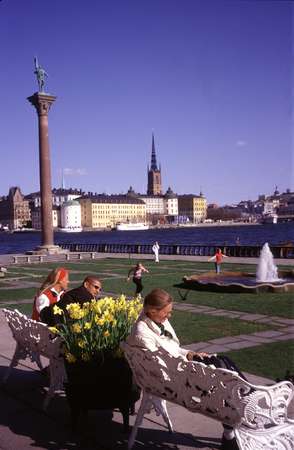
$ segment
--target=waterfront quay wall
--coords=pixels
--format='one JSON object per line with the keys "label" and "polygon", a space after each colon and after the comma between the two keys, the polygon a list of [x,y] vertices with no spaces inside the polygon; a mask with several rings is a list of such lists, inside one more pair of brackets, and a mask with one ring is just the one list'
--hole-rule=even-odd
{"label": "waterfront quay wall", "polygon": [[[242,245],[229,246],[197,245],[161,244],[160,247],[160,254],[163,255],[188,256],[205,256],[209,257],[213,256],[218,248],[221,248],[224,254],[230,257],[245,258],[259,258],[262,246],[240,246]],[[148,255],[153,254],[152,249],[153,244],[133,244],[111,243],[90,244],[84,243],[69,243],[67,244],[59,244],[62,248],[72,252],[86,252],[109,253],[111,254],[116,253],[125,254]],[[271,250],[273,254],[274,258],[287,258],[294,259],[294,247],[280,246],[271,246]]]}

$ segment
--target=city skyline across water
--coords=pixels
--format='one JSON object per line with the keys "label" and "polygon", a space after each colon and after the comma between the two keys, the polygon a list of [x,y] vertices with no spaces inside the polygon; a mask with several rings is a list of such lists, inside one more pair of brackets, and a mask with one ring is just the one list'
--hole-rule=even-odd
{"label": "city skyline across water", "polygon": [[[247,246],[254,245],[262,246],[266,241],[271,245],[280,245],[286,242],[290,242],[294,243],[294,227],[292,223],[282,223],[284,224],[217,226],[206,226],[183,228],[157,229],[142,231],[99,231],[76,233],[67,233],[55,232],[55,243],[102,243],[149,244],[153,243],[157,241],[162,244],[197,245],[197,244],[208,245],[236,245],[237,238],[239,238],[239,244]],[[0,235],[0,254],[17,253],[22,253],[32,250],[40,244],[41,234],[38,232],[19,232],[11,234],[2,232]]]}
{"label": "city skyline across water", "polygon": [[0,81],[3,91],[0,112],[6,119],[0,142],[5,161],[0,170],[0,192],[7,193],[11,184],[20,186],[25,193],[39,190],[37,117],[26,99],[37,90],[33,61],[33,56],[38,56],[39,63],[49,74],[45,86],[46,91],[58,97],[49,114],[50,143],[52,159],[52,185],[61,186],[61,169],[66,168],[67,184],[95,192],[118,193],[126,191],[131,183],[136,192],[146,191],[146,167],[149,160],[151,135],[154,130],[159,161],[162,166],[163,191],[170,187],[179,194],[203,192],[209,201],[221,204],[256,198],[258,194],[271,193],[276,184],[281,192],[293,187],[292,129],[291,112],[291,76],[292,52],[291,25],[293,2],[254,2],[212,0],[204,2],[167,0],[151,1],[88,0],[86,8],[82,3],[54,0],[41,5],[37,0],[0,2],[0,35],[6,44],[1,57],[7,64],[0,74]]}
{"label": "city skyline across water", "polygon": [[[66,187],[65,184],[62,186],[53,186],[51,191],[59,192],[63,192],[76,194],[83,195],[88,195],[115,196],[124,195],[128,194],[129,189],[133,187],[131,182],[127,189],[123,192],[115,192],[108,194],[101,192],[94,192],[82,189],[77,187]],[[237,205],[241,202],[246,201],[252,202],[256,201],[261,197],[267,198],[271,196],[275,195],[279,196],[281,194],[292,193],[288,187],[283,191],[278,191],[278,186],[274,185],[271,192],[261,193],[257,193],[256,198],[248,199],[236,199],[236,201],[231,204],[224,199],[224,203],[219,203],[216,205],[222,206]],[[40,196],[40,190],[32,192],[24,192],[21,186],[16,186],[13,182],[9,188],[16,187],[20,188],[21,192],[25,197],[27,196],[39,194]],[[204,192],[204,195],[200,186],[199,192],[195,192],[183,193],[180,195],[193,195],[197,196],[202,194],[207,200],[207,204],[217,204],[208,200]],[[0,192],[0,197],[4,198],[8,196],[9,191],[5,192]],[[146,190],[142,192],[135,192],[135,194],[140,195],[147,195]],[[170,187],[166,188],[168,189],[163,190],[163,196],[166,192]],[[178,195],[176,191],[174,195]],[[276,191],[279,194],[275,194]],[[147,187],[147,180],[146,185]]]}

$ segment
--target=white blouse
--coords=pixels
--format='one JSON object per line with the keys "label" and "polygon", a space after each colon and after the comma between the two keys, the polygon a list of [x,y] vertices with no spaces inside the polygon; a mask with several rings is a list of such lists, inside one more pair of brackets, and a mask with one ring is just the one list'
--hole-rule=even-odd
{"label": "white blouse", "polygon": [[126,341],[130,345],[145,348],[151,351],[155,351],[162,348],[173,356],[178,357],[180,356],[186,360],[186,356],[189,351],[180,347],[180,344],[175,332],[169,321],[166,319],[162,324],[167,331],[171,333],[172,337],[168,337],[164,335],[161,335],[161,330],[143,311],[133,326],[131,333]]}
{"label": "white blouse", "polygon": [[[46,294],[42,293],[38,298],[37,296],[35,304],[38,312],[39,313],[40,313],[42,309],[49,306],[50,305],[50,301]],[[61,296],[64,292],[65,291],[58,292],[53,288],[49,289],[56,294],[56,302],[58,302],[59,301]]]}

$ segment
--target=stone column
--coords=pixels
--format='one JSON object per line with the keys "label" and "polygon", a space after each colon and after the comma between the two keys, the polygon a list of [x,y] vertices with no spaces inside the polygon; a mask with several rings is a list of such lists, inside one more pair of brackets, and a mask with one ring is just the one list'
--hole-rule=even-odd
{"label": "stone column", "polygon": [[52,214],[52,198],[51,175],[50,153],[48,131],[48,112],[56,97],[42,92],[38,92],[29,97],[28,100],[36,109],[38,115],[39,135],[39,161],[40,183],[41,205],[42,240],[41,245],[36,250],[43,253],[58,253],[59,247],[54,245]]}

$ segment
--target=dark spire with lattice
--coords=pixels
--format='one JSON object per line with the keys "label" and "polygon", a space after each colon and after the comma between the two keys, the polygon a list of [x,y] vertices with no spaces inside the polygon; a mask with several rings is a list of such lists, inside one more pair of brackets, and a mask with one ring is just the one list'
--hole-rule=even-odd
{"label": "dark spire with lattice", "polygon": [[155,146],[154,139],[154,135],[152,132],[152,148],[151,161],[151,165],[150,169],[153,170],[158,170],[156,157]]}

